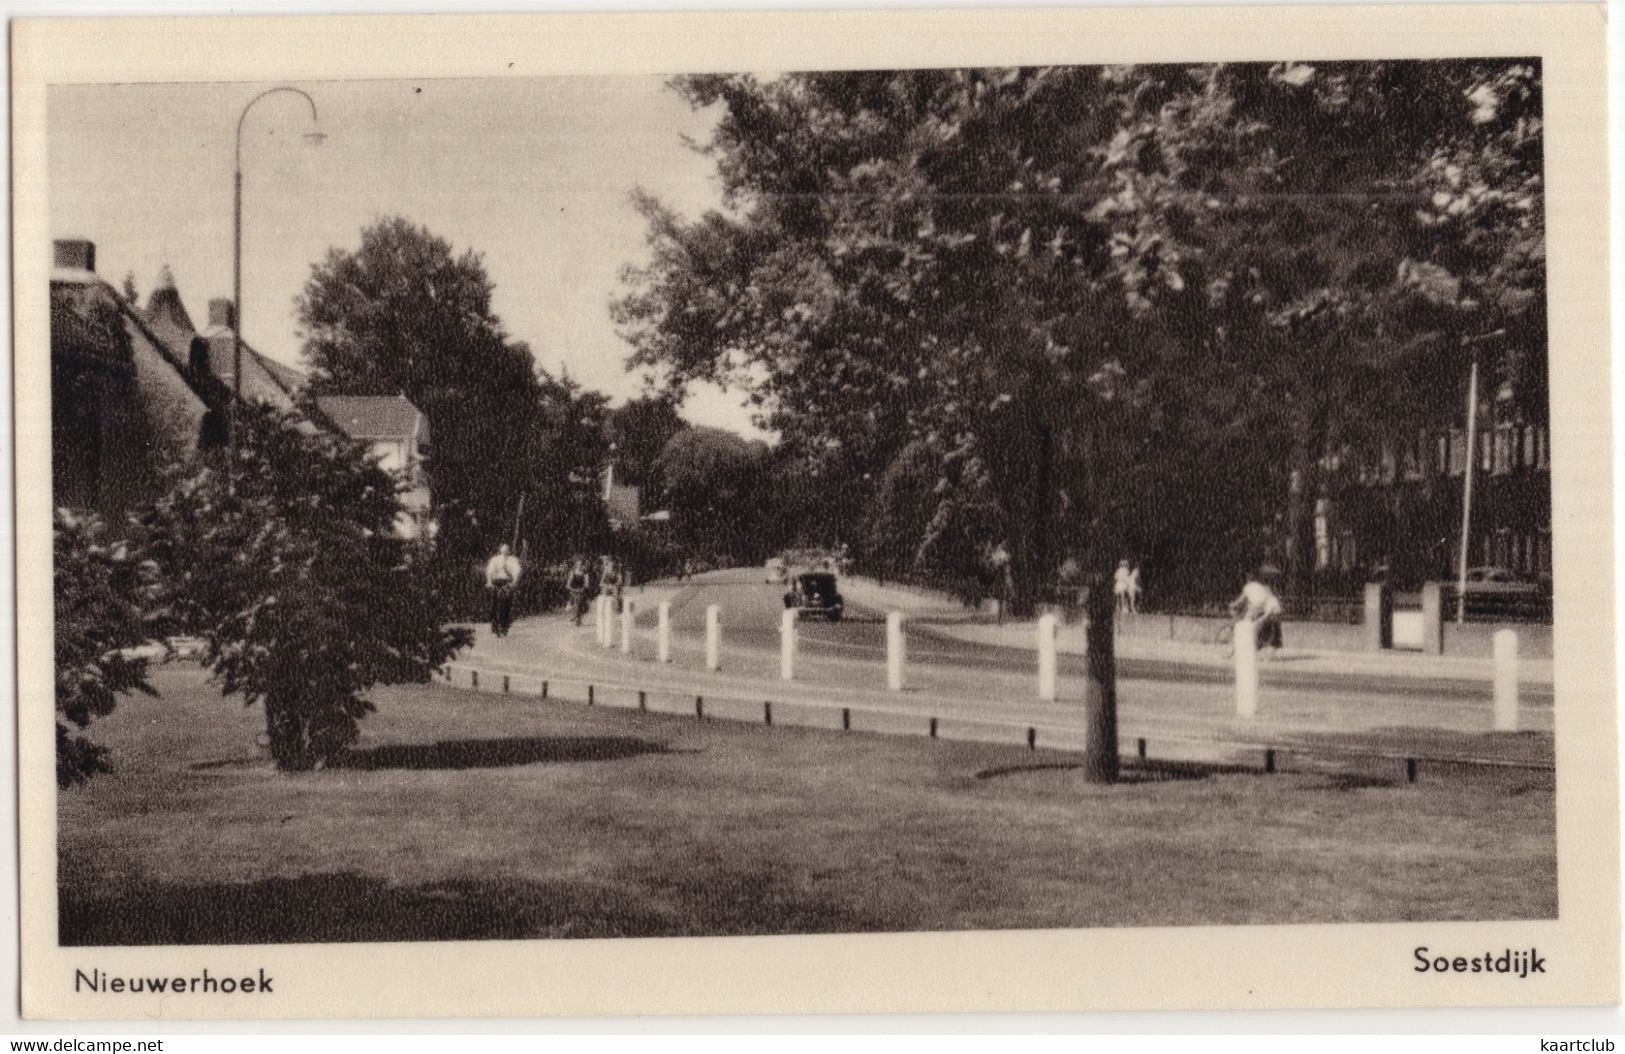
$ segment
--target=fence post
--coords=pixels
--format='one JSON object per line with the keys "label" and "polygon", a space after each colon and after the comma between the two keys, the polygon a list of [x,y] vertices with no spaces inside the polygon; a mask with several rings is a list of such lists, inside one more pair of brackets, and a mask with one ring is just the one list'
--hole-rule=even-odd
{"label": "fence post", "polygon": [[1364,640],[1367,651],[1381,651],[1392,647],[1392,592],[1384,583],[1368,583],[1364,590]]}
{"label": "fence post", "polygon": [[1041,701],[1052,702],[1056,700],[1057,694],[1056,617],[1052,614],[1045,614],[1039,618],[1037,625],[1038,643],[1038,696]]}
{"label": "fence post", "polygon": [[1236,711],[1238,717],[1249,718],[1256,716],[1258,705],[1258,660],[1256,639],[1257,625],[1251,618],[1244,617],[1235,623],[1232,639],[1235,663]]}
{"label": "fence post", "polygon": [[785,609],[781,617],[781,635],[780,676],[782,680],[788,681],[793,680],[796,642],[797,609]]}
{"label": "fence post", "polygon": [[657,636],[657,642],[658,662],[667,663],[671,662],[670,645],[670,602],[663,601],[658,605],[657,612],[658,625]]}
{"label": "fence post", "polygon": [[887,669],[888,689],[895,692],[902,691],[904,686],[905,648],[905,640],[903,632],[903,615],[899,612],[890,612],[887,617]]}
{"label": "fence post", "polygon": [[706,607],[706,658],[705,663],[707,671],[715,671],[719,669],[720,663],[720,609],[718,605],[713,604]]}
{"label": "fence post", "polygon": [[1510,629],[1500,629],[1493,636],[1494,662],[1494,730],[1510,732],[1517,731],[1519,726],[1518,645],[1517,633]]}
{"label": "fence post", "polygon": [[620,649],[622,653],[629,654],[632,650],[632,642],[635,614],[635,604],[629,597],[623,600],[621,615],[621,630]]}
{"label": "fence post", "polygon": [[611,612],[610,599],[606,596],[600,595],[598,599],[598,640],[601,647],[608,648],[613,645],[613,616]]}

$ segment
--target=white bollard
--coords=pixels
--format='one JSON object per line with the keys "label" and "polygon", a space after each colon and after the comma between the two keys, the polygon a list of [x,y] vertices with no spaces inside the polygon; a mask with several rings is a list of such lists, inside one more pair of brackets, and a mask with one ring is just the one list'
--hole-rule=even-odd
{"label": "white bollard", "polygon": [[1057,664],[1056,643],[1057,621],[1053,614],[1045,614],[1037,622],[1038,644],[1038,696],[1041,701],[1052,702],[1057,699]]}
{"label": "white bollard", "polygon": [[906,656],[903,629],[903,615],[899,612],[890,612],[887,617],[887,673],[888,689],[895,692],[904,690],[904,671]]}
{"label": "white bollard", "polygon": [[718,670],[720,665],[720,610],[718,605],[708,605],[706,612],[706,668],[709,672]]}
{"label": "white bollard", "polygon": [[670,602],[662,602],[658,605],[657,612],[658,625],[657,634],[657,645],[658,661],[662,663],[671,663],[670,644]]}
{"label": "white bollard", "polygon": [[610,602],[607,596],[600,595],[597,599],[597,637],[599,645],[606,648],[611,646],[611,625]]}
{"label": "white bollard", "polygon": [[623,599],[621,621],[620,651],[625,654],[629,654],[632,650],[632,644],[635,614],[635,604],[629,599]]}
{"label": "white bollard", "polygon": [[1236,712],[1238,717],[1251,718],[1256,716],[1258,705],[1258,659],[1256,639],[1257,625],[1251,618],[1244,618],[1235,623],[1232,640],[1235,660]]}
{"label": "white bollard", "polygon": [[786,609],[781,616],[781,652],[780,675],[782,680],[789,681],[794,679],[794,666],[798,612],[794,609]]}
{"label": "white bollard", "polygon": [[1495,731],[1516,732],[1519,726],[1518,645],[1517,633],[1510,629],[1500,629],[1493,636],[1494,664],[1494,727]]}

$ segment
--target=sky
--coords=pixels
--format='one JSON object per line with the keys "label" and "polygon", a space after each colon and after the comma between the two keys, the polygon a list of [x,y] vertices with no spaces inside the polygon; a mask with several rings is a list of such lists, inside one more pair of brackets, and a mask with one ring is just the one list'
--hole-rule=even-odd
{"label": "sky", "polygon": [[[358,249],[362,227],[390,214],[405,216],[462,249],[478,251],[495,286],[493,305],[511,336],[528,342],[542,366],[621,401],[641,391],[641,376],[624,369],[628,348],[607,313],[623,266],[646,258],[645,226],[630,204],[629,191],[640,186],[688,217],[721,204],[714,167],[682,140],[707,138],[716,115],[692,110],[657,77],[578,76],[550,78],[297,82],[315,100],[322,145],[305,141],[312,126],[309,105],[291,92],[272,95],[254,105],[243,127],[243,335],[257,350],[292,365],[302,365],[293,300],[329,248]],[[131,272],[143,303],[167,263],[194,323],[206,325],[209,299],[232,295],[232,147],[242,108],[271,83],[54,85],[48,97],[49,202],[53,238],[84,237],[96,243],[98,274],[116,286]],[[684,413],[691,421],[757,436],[741,392],[691,390]]]}

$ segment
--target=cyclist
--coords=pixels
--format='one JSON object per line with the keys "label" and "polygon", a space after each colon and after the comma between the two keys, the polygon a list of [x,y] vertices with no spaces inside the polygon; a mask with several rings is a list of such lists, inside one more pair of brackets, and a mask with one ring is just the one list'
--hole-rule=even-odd
{"label": "cyclist", "polygon": [[493,634],[498,637],[506,637],[512,622],[512,592],[520,577],[522,568],[519,559],[511,554],[509,546],[505,543],[500,545],[497,553],[488,561],[485,571],[486,584],[491,593],[491,622]]}
{"label": "cyclist", "polygon": [[1268,645],[1278,651],[1282,646],[1282,634],[1281,625],[1283,609],[1280,599],[1268,585],[1263,582],[1261,574],[1254,574],[1248,578],[1237,598],[1230,603],[1230,611],[1237,620],[1246,619],[1253,624],[1256,648],[1261,649]]}
{"label": "cyclist", "polygon": [[565,587],[569,597],[569,606],[575,625],[580,626],[588,607],[588,594],[591,582],[584,560],[578,558],[574,562],[566,580]]}

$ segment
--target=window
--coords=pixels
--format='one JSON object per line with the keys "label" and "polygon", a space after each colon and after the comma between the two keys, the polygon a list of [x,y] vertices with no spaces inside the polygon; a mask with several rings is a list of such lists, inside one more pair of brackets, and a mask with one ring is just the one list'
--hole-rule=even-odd
{"label": "window", "polygon": [[1437,438],[1436,444],[1435,467],[1435,475],[1441,475],[1451,474],[1450,441],[1448,434],[1440,433]]}
{"label": "window", "polygon": [[1534,466],[1540,469],[1550,470],[1550,453],[1547,428],[1543,425],[1535,425],[1532,430],[1535,434],[1534,446],[1535,450]]}
{"label": "window", "polygon": [[1380,479],[1383,484],[1392,484],[1396,477],[1396,459],[1394,450],[1391,444],[1384,442],[1381,447],[1379,457]]}
{"label": "window", "polygon": [[1487,430],[1479,433],[1478,437],[1479,455],[1479,470],[1487,472],[1493,468],[1493,440],[1491,432]]}
{"label": "window", "polygon": [[1325,569],[1332,560],[1329,537],[1329,504],[1326,498],[1316,499],[1314,525],[1317,569]]}
{"label": "window", "polygon": [[1358,554],[1355,536],[1352,530],[1346,529],[1338,533],[1338,566],[1344,571],[1352,571],[1357,565]]}
{"label": "window", "polygon": [[1453,428],[1449,434],[1449,475],[1461,475],[1465,470],[1467,462],[1466,440],[1463,431]]}
{"label": "window", "polygon": [[[1493,553],[1493,563],[1498,566],[1505,567],[1511,566],[1515,563],[1513,534],[1509,528],[1499,528],[1494,532]],[[1500,578],[1505,576],[1496,576]]]}
{"label": "window", "polygon": [[1402,463],[1403,477],[1412,481],[1422,479],[1425,473],[1425,462],[1427,451],[1427,434],[1419,432],[1404,446]]}
{"label": "window", "polygon": [[1505,474],[1511,471],[1515,461],[1517,448],[1516,433],[1514,426],[1508,422],[1497,426],[1494,433],[1493,452],[1493,472],[1497,474]]}

